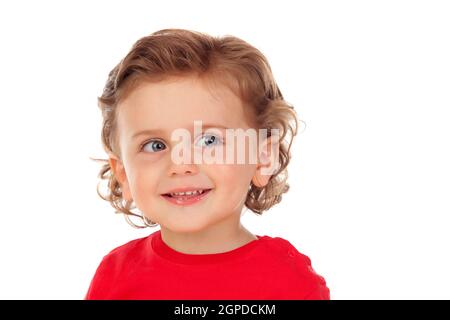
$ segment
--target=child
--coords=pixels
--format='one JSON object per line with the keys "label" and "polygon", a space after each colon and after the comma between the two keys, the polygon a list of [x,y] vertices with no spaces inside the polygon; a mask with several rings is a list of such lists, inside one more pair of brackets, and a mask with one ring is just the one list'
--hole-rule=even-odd
{"label": "child", "polygon": [[[116,248],[104,256],[93,277],[84,299],[331,299],[324,278],[315,272],[308,257],[283,238],[252,234],[239,221],[244,206],[259,215],[281,201],[282,194],[288,191],[287,172],[292,141],[297,132],[296,112],[283,98],[265,56],[258,50],[241,39],[231,36],[217,38],[198,32],[180,29],[164,29],[138,40],[127,55],[110,73],[99,103],[103,116],[102,143],[109,156],[98,176],[108,181],[108,194],[99,196],[107,201],[135,227],[153,227],[160,225],[160,229],[143,238],[136,239]],[[245,136],[260,147],[259,151],[232,143],[230,132],[241,138]],[[243,163],[227,157],[234,152],[246,158]],[[226,147],[227,162],[217,161],[223,153]],[[131,217],[139,217],[145,226],[138,226]],[[176,144],[175,136],[184,138],[182,143]],[[178,158],[179,150],[183,151],[183,161]],[[131,212],[137,207],[142,214]],[[256,161],[248,161],[256,153]],[[250,135],[258,130],[260,135]]]}

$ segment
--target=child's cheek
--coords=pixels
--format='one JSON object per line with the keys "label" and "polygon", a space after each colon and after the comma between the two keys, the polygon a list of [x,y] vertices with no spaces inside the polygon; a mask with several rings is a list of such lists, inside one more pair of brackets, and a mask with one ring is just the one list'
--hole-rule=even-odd
{"label": "child's cheek", "polygon": [[149,193],[156,194],[158,189],[157,187],[160,180],[158,173],[162,173],[163,168],[160,163],[149,157],[147,158],[138,160],[133,163],[133,167],[130,174],[129,179],[133,193],[138,197],[144,196],[148,197]]}

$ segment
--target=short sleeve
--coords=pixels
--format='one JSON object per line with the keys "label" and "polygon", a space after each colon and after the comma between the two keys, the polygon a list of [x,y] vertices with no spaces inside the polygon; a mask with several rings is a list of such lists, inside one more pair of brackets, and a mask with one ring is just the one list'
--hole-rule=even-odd
{"label": "short sleeve", "polygon": [[313,279],[313,289],[306,294],[304,298],[306,300],[330,300],[330,291],[327,285],[325,278],[316,272],[312,266],[311,261],[309,257],[300,253],[300,257],[302,257],[303,262],[307,269],[311,279]]}
{"label": "short sleeve", "polygon": [[310,300],[330,300],[330,291],[327,285],[325,278],[319,274],[315,271],[312,265],[311,260],[308,256],[298,251],[293,245],[288,242],[287,244],[288,258],[288,263],[293,266],[296,271],[300,277],[300,281],[303,285],[301,286],[305,289],[306,293],[304,292],[301,299]]}

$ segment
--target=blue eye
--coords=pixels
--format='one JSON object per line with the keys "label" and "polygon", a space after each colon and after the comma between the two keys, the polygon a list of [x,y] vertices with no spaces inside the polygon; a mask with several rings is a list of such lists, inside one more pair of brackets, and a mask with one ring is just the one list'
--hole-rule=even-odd
{"label": "blue eye", "polygon": [[[222,142],[218,135],[208,134],[204,134],[200,140],[200,141],[204,140],[205,145],[208,146],[209,146],[220,143]],[[206,137],[208,138],[206,139],[202,139]]]}
{"label": "blue eye", "polygon": [[166,149],[166,147],[164,143],[158,140],[151,140],[153,141],[146,142],[142,147],[142,149],[144,149],[146,145],[151,145],[151,150],[153,151],[150,151],[151,153],[160,151]]}

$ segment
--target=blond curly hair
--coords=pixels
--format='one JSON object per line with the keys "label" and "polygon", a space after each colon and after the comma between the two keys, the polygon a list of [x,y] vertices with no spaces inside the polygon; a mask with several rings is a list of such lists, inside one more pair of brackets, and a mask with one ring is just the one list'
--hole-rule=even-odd
{"label": "blond curly hair", "polygon": [[[182,29],[162,29],[140,39],[134,44],[129,52],[110,72],[102,94],[97,100],[103,119],[101,139],[104,150],[120,158],[120,150],[118,144],[116,114],[117,105],[143,80],[159,81],[169,76],[182,76],[194,74],[223,83],[243,101],[246,106],[250,106],[257,129],[267,129],[269,138],[271,129],[279,129],[279,153],[277,169],[264,187],[258,187],[251,182],[245,203],[247,208],[259,215],[281,201],[282,195],[289,190],[287,167],[291,158],[290,151],[293,139],[298,129],[298,120],[292,105],[286,102],[274,79],[270,66],[265,56],[257,49],[246,42],[234,36],[215,37],[195,31]],[[97,185],[97,194],[104,200],[108,201],[117,213],[123,213],[128,223],[137,228],[159,225],[140,214],[132,213],[132,209],[136,208],[134,203],[123,198],[120,185],[113,173],[108,159],[90,159],[103,162],[98,176],[101,180]],[[99,188],[102,180],[108,181],[107,192],[104,196]],[[139,217],[145,225],[138,225],[130,220],[131,215]]]}

